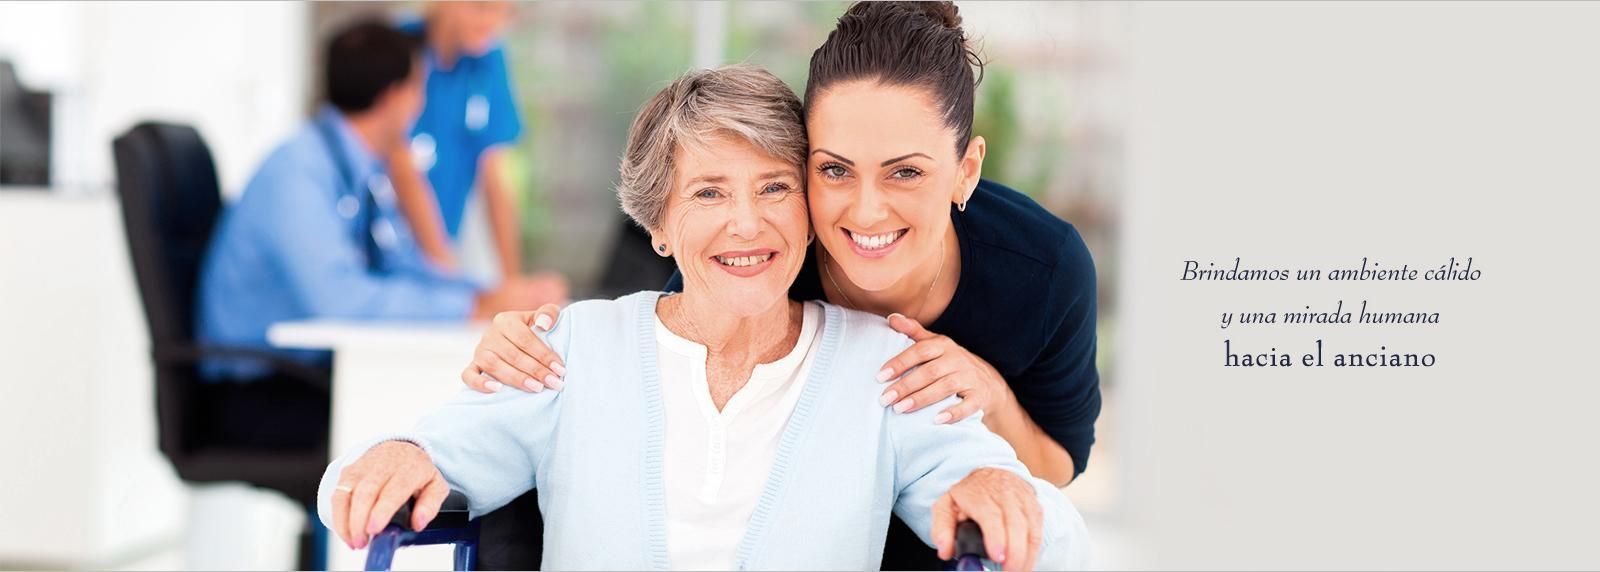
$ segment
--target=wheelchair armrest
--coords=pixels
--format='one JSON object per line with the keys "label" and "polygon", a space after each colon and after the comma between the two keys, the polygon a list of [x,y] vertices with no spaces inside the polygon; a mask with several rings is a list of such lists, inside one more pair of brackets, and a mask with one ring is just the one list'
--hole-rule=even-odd
{"label": "wheelchair armrest", "polygon": [[244,358],[265,362],[276,372],[312,387],[331,391],[329,376],[327,372],[276,353],[259,349],[227,346],[181,344],[183,345],[163,345],[153,349],[152,356],[157,365],[181,365],[198,364],[203,360],[211,358]]}
{"label": "wheelchair armrest", "polygon": [[[468,526],[470,520],[468,499],[464,493],[452,490],[443,502],[439,511],[435,518],[427,524],[424,530],[434,530],[464,528]],[[406,530],[410,530],[410,524],[415,498],[402,506],[390,520],[390,524],[397,525]]]}

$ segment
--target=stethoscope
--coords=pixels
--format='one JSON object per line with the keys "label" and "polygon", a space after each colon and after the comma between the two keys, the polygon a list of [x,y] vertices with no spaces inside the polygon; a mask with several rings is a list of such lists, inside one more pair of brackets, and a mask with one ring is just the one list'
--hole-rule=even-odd
{"label": "stethoscope", "polygon": [[317,122],[318,132],[339,170],[341,183],[335,208],[339,216],[344,220],[355,222],[355,238],[362,243],[368,270],[375,273],[386,273],[390,271],[388,253],[393,252],[399,242],[399,233],[391,219],[379,216],[379,205],[392,206],[395,200],[393,187],[388,178],[381,173],[370,176],[365,185],[359,186],[355,183],[352,167],[331,121],[322,120]]}

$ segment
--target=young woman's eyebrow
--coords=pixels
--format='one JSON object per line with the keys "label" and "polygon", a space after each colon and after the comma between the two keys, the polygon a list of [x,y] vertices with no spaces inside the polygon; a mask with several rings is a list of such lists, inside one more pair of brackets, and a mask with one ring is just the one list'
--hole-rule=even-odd
{"label": "young woman's eyebrow", "polygon": [[883,161],[880,165],[880,167],[886,167],[894,163],[899,162],[914,157],[923,157],[929,160],[934,160],[931,156],[920,152],[916,152]]}
{"label": "young woman's eyebrow", "polygon": [[853,161],[842,156],[827,150],[819,148],[813,151],[812,154],[823,153],[832,157],[839,161],[851,166],[856,165]]}

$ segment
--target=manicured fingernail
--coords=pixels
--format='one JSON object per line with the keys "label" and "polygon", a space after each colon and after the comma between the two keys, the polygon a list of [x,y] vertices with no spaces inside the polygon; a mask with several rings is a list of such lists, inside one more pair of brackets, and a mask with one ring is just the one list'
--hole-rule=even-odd
{"label": "manicured fingernail", "polygon": [[558,377],[552,374],[545,377],[545,384],[552,389],[559,391],[564,387],[564,382]]}
{"label": "manicured fingernail", "polygon": [[887,320],[891,320],[891,321],[896,317],[904,317],[902,314],[898,313],[890,313],[886,318]]}
{"label": "manicured fingernail", "polygon": [[564,376],[566,372],[564,365],[558,362],[550,364],[550,368],[554,371],[557,376]]}
{"label": "manicured fingernail", "polygon": [[540,313],[537,317],[534,324],[537,329],[548,331],[552,324],[552,319],[548,316]]}
{"label": "manicured fingernail", "polygon": [[913,403],[908,399],[907,400],[903,400],[895,404],[893,408],[897,413],[904,413],[912,407]]}
{"label": "manicured fingernail", "polygon": [[892,403],[898,398],[898,394],[896,391],[890,390],[880,396],[880,406],[887,406]]}
{"label": "manicured fingernail", "polygon": [[491,392],[496,392],[500,390],[503,386],[501,382],[493,380],[485,381],[485,387]]}
{"label": "manicured fingernail", "polygon": [[940,412],[934,419],[935,424],[943,424],[949,422],[952,417],[951,413],[945,412]]}
{"label": "manicured fingernail", "polygon": [[877,373],[876,378],[877,382],[885,382],[889,380],[893,375],[893,370],[886,367]]}
{"label": "manicured fingernail", "polygon": [[530,378],[530,379],[526,381],[524,385],[530,392],[537,393],[541,392],[545,389],[544,385]]}

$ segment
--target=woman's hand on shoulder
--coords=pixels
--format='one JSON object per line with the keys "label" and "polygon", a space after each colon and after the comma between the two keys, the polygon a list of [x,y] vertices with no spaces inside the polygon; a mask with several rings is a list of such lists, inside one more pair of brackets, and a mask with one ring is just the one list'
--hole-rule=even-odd
{"label": "woman's hand on shoulder", "polygon": [[957,525],[964,520],[974,520],[982,530],[984,545],[990,560],[1002,564],[1005,571],[1031,571],[1042,545],[1044,516],[1034,489],[1026,480],[1012,472],[997,468],[979,468],[955,485],[932,506],[931,534],[941,559],[948,560],[957,557],[955,544]]}
{"label": "woman's hand on shoulder", "polygon": [[371,536],[383,530],[400,507],[416,497],[410,524],[413,530],[421,531],[436,515],[449,492],[449,486],[428,455],[418,445],[403,441],[386,441],[375,446],[342,470],[331,500],[332,510],[331,519],[334,531],[352,549],[366,548]]}
{"label": "woman's hand on shoulder", "polygon": [[917,321],[899,314],[891,314],[888,319],[891,327],[912,339],[915,343],[890,360],[877,376],[880,382],[898,379],[881,393],[880,402],[886,406],[893,405],[896,412],[905,413],[916,411],[939,402],[952,395],[961,396],[961,402],[942,411],[934,420],[940,423],[952,423],[962,420],[978,411],[993,412],[993,408],[1014,399],[1004,379],[991,364],[954,342],[951,338],[928,331]]}
{"label": "woman's hand on shoulder", "polygon": [[493,393],[508,385],[524,391],[539,392],[547,389],[558,390],[562,388],[565,368],[559,357],[532,330],[548,331],[555,326],[562,308],[554,304],[546,304],[535,311],[509,311],[497,313],[474,349],[472,361],[461,373],[462,382],[475,390],[485,393]]}

